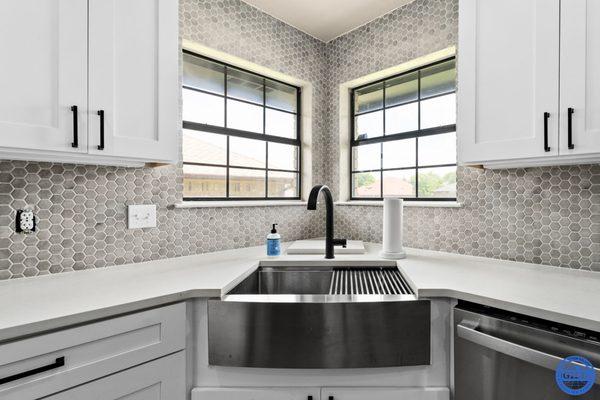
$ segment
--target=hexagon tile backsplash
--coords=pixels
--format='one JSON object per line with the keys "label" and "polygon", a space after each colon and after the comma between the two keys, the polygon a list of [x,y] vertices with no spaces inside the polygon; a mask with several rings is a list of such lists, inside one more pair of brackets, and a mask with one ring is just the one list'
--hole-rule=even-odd
{"label": "hexagon tile backsplash", "polygon": [[[0,279],[15,278],[100,267],[242,247],[263,244],[271,223],[278,222],[282,236],[289,240],[321,235],[321,230],[318,214],[297,206],[267,208],[263,207],[233,208],[174,209],[170,206],[181,199],[181,176],[179,167],[164,167],[149,169],[83,166],[15,161],[0,161],[0,271]],[[126,204],[157,204],[157,228],[127,230]],[[14,230],[15,210],[31,206],[39,218],[38,231],[28,235],[17,234]]]}
{"label": "hexagon tile backsplash", "polygon": [[[463,204],[461,208],[438,208],[404,207],[404,242],[406,246],[503,259],[545,264],[570,268],[600,271],[600,165],[583,165],[579,166],[502,170],[486,170],[459,167],[457,179],[458,201]],[[381,241],[382,231],[382,207],[337,207],[337,236],[377,242]],[[357,223],[357,219],[370,222],[369,226]]]}
{"label": "hexagon tile backsplash", "polygon": [[[177,166],[143,169],[67,165],[16,161],[0,161],[0,279],[17,278],[157,259],[262,244],[270,223],[278,222],[284,240],[323,236],[323,212],[310,212],[300,206],[196,209],[174,209],[171,205],[181,200],[182,184],[181,168]],[[312,171],[314,183],[326,183],[336,190],[338,184],[338,84],[456,44],[458,0],[417,0],[327,44],[322,43],[238,0],[180,0],[181,33],[182,37],[314,83],[312,134],[314,151]],[[458,196],[463,208],[405,208],[405,245],[414,247],[600,271],[600,165],[504,170],[458,169]],[[381,240],[382,208],[375,206],[336,207],[336,236],[377,242]],[[126,204],[157,204],[157,228],[127,231]],[[38,231],[30,235],[18,235],[13,228],[16,209],[31,206],[39,217]]]}

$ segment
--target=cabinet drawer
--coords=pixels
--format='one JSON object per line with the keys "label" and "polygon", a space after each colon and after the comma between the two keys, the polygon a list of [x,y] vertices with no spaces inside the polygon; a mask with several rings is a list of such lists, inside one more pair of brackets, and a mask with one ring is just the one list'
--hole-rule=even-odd
{"label": "cabinet drawer", "polygon": [[76,399],[95,400],[184,400],[186,396],[185,375],[185,356],[183,351],[162,358],[118,373],[77,387],[45,398],[47,400],[72,400]]}
{"label": "cabinet drawer", "polygon": [[295,387],[281,387],[279,388],[194,388],[192,391],[192,400],[319,400],[320,388],[302,387],[303,388]]}
{"label": "cabinet drawer", "polygon": [[4,400],[21,400],[38,398],[145,362],[185,348],[185,327],[186,315],[184,302],[142,312],[5,343],[0,345],[0,386],[0,397]]}
{"label": "cabinet drawer", "polygon": [[360,388],[323,388],[321,392],[321,400],[362,400],[366,399],[373,400],[450,400],[449,389],[444,387],[417,387],[395,388],[380,388],[376,387],[368,388]]}

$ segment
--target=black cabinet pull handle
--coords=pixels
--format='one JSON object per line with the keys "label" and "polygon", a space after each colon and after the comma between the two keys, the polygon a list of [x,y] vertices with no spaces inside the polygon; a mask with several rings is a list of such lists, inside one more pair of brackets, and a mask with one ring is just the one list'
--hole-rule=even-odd
{"label": "black cabinet pull handle", "polygon": [[307,400],[313,400],[313,396],[310,396],[310,394],[307,398]]}
{"label": "black cabinet pull handle", "polygon": [[56,359],[54,363],[50,364],[17,374],[2,378],[0,378],[0,385],[20,379],[61,367],[65,365],[65,357],[63,356]]}
{"label": "black cabinet pull handle", "polygon": [[78,148],[78,106],[74,105],[70,107],[73,114],[73,140],[72,144],[71,144],[73,148]]}
{"label": "black cabinet pull handle", "polygon": [[100,110],[96,113],[100,116],[100,143],[97,147],[98,150],[104,150],[104,141],[105,137],[104,132],[104,110]]}
{"label": "black cabinet pull handle", "polygon": [[544,114],[544,148],[545,152],[549,152],[551,149],[548,144],[548,120],[550,116],[550,113],[546,112]]}
{"label": "black cabinet pull handle", "polygon": [[568,149],[574,149],[573,139],[572,136],[572,116],[575,112],[574,108],[568,108]]}
{"label": "black cabinet pull handle", "polygon": [[334,400],[334,396],[329,396],[329,400]]}

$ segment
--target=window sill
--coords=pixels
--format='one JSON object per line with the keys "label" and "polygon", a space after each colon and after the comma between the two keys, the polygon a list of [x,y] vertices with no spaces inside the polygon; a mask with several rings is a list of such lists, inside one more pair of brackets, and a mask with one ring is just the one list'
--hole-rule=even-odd
{"label": "window sill", "polygon": [[[404,207],[415,207],[438,208],[461,208],[463,204],[455,201],[404,201],[403,204]],[[357,200],[353,201],[343,201],[337,202],[334,204],[341,206],[383,206],[383,201],[364,201]]]}
{"label": "window sill", "polygon": [[261,207],[284,206],[306,206],[307,202],[299,200],[258,200],[256,201],[183,201],[175,204],[172,206],[176,209],[210,208],[220,208],[243,207]]}

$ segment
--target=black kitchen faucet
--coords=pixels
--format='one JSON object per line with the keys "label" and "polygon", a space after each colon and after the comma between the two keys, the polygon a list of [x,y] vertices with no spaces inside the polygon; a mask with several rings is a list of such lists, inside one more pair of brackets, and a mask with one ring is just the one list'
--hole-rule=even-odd
{"label": "black kitchen faucet", "polygon": [[334,246],[339,245],[346,247],[347,243],[347,239],[334,239],[334,209],[333,198],[330,189],[325,185],[317,185],[312,188],[309,196],[307,210],[316,210],[318,195],[322,192],[325,198],[326,206],[326,227],[325,250],[325,259],[331,259],[335,258],[334,253]]}

